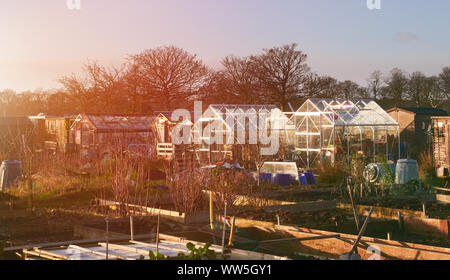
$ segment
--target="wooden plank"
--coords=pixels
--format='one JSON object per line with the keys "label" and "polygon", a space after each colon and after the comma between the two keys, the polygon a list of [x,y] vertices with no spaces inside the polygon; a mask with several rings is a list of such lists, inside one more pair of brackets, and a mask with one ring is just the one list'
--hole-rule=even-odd
{"label": "wooden plank", "polygon": [[[357,249],[359,254],[365,259],[369,258],[372,254],[366,250],[370,246],[376,246],[381,250],[382,254],[381,259],[425,260],[450,260],[450,248],[446,248],[403,242],[366,237],[362,237]],[[302,246],[306,246],[310,248],[314,251],[337,257],[349,251],[357,238],[357,236],[342,233],[340,239],[334,239],[316,240],[301,242]],[[276,226],[277,230],[284,232],[296,237],[301,237],[336,234],[338,233],[288,226]]]}
{"label": "wooden plank", "polygon": [[[125,245],[113,244],[108,244],[108,248],[111,249],[117,249],[131,252],[139,254],[143,254],[146,258],[149,254],[149,251],[144,250],[142,249],[129,246]],[[97,244],[101,246],[102,247],[106,247],[106,243],[103,243],[101,242]]]}
{"label": "wooden plank", "polygon": [[[98,239],[89,239],[81,240],[63,241],[59,242],[43,243],[26,245],[9,247],[5,247],[3,251],[8,252],[20,251],[24,249],[43,248],[59,247],[64,246],[75,245],[92,244],[96,244],[99,242],[104,242],[106,238],[100,238]],[[136,235],[135,238],[138,239],[143,239],[154,238],[156,234],[145,234],[143,235]],[[110,238],[109,241],[112,242],[129,241],[129,236],[122,238]]]}
{"label": "wooden plank", "polygon": [[[143,246],[154,248],[156,249],[157,244],[145,243],[147,242],[134,241],[130,241],[130,243]],[[157,246],[160,248],[172,251],[180,252],[180,249],[175,248],[168,246],[164,246],[162,242],[162,245],[161,243]],[[186,249],[185,247],[185,252],[188,251],[187,247]],[[181,244],[179,245],[183,245],[185,244]]]}
{"label": "wooden plank", "polygon": [[449,192],[450,194],[450,189],[442,188],[438,187],[434,187],[434,189],[440,191]]}
{"label": "wooden plank", "polygon": [[24,249],[23,252],[25,254],[31,255],[44,258],[55,260],[67,260],[69,257],[59,254],[36,248],[32,249],[34,250],[28,250]]}
{"label": "wooden plank", "polygon": [[[106,253],[82,247],[75,245],[71,245],[67,248],[70,248],[84,252],[93,254],[106,257]],[[114,258],[124,260],[135,260],[135,258],[130,258],[117,255],[113,254],[110,252],[108,252],[108,257],[110,258]]]}

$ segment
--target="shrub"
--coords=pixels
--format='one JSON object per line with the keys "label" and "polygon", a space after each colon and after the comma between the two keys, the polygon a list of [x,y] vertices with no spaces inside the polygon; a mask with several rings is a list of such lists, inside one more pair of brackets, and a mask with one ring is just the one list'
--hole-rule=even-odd
{"label": "shrub", "polygon": [[426,150],[422,152],[421,152],[419,156],[419,162],[418,160],[419,168],[419,176],[422,178],[432,178],[436,177],[436,173],[434,159],[432,152],[430,150]]}

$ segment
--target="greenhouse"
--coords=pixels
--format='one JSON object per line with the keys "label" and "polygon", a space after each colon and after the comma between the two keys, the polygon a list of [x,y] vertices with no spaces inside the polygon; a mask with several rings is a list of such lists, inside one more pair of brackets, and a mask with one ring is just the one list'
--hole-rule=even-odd
{"label": "greenhouse", "polygon": [[292,120],[295,125],[293,135],[295,146],[295,157],[307,168],[317,164],[334,163],[338,160],[345,160],[349,162],[352,156],[357,155],[370,157],[375,161],[385,161],[392,160],[400,155],[399,124],[373,100],[361,99],[309,99],[292,115]]}

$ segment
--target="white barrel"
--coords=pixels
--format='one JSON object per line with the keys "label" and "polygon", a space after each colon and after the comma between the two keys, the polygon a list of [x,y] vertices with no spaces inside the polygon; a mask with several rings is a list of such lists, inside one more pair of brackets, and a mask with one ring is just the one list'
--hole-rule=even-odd
{"label": "white barrel", "polygon": [[397,161],[396,169],[395,182],[397,184],[405,184],[409,182],[414,179],[418,179],[419,178],[418,171],[418,164],[416,160],[408,159],[401,159]]}

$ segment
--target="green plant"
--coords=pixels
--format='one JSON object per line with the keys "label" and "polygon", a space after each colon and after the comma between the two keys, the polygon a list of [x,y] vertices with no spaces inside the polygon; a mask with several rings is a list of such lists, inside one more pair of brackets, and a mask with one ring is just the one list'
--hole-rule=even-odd
{"label": "green plant", "polygon": [[436,172],[433,154],[430,150],[425,150],[420,153],[418,162],[419,164],[419,176],[422,178],[432,178],[436,177]]}
{"label": "green plant", "polygon": [[[165,256],[159,253],[155,254],[153,251],[149,251],[149,256],[150,260],[217,260],[217,255],[214,251],[210,249],[211,243],[207,243],[203,246],[196,248],[195,244],[190,242],[186,244],[186,248],[189,250],[189,254],[187,255],[181,252],[175,257],[171,257]],[[227,249],[222,256],[222,259],[228,259],[231,251]]]}
{"label": "green plant", "polygon": [[193,243],[190,242],[186,244],[186,246],[190,251],[189,256],[188,254],[188,259],[195,260],[215,260],[216,258],[216,253],[208,248],[211,246],[211,243],[206,243],[202,248],[201,246],[197,248],[196,247]]}
{"label": "green plant", "polygon": [[149,256],[150,260],[161,260],[168,259],[168,257],[163,255],[160,253],[159,252],[155,254],[153,251],[149,251]]}

